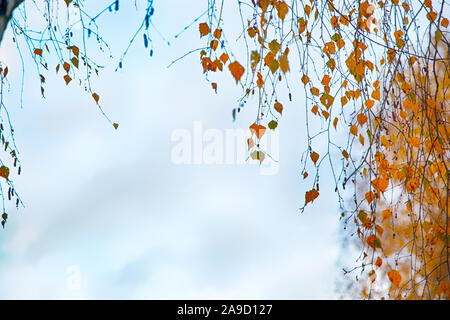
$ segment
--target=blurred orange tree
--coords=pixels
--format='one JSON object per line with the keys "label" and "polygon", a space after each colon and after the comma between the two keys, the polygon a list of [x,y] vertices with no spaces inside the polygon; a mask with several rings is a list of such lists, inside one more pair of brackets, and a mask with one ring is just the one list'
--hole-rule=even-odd
{"label": "blurred orange tree", "polygon": [[[255,103],[255,122],[249,124],[251,137],[247,140],[250,157],[262,162],[267,158],[260,140],[268,130],[277,130],[286,107],[298,102],[291,87],[298,84],[305,94],[304,125],[308,146],[304,153],[302,175],[309,186],[302,209],[320,197],[320,175],[324,166],[332,172],[337,198],[345,224],[351,223],[359,239],[358,246],[361,250],[360,264],[352,269],[362,271],[359,280],[362,297],[375,298],[449,299],[450,295],[448,200],[449,111],[450,63],[448,25],[449,4],[444,1],[387,0],[383,1],[284,0],[245,0],[229,1],[207,0],[206,19],[197,24],[204,46],[191,52],[200,52],[200,65],[215,92],[219,91],[221,77],[212,74],[225,70],[243,91],[232,113],[235,119],[243,105]],[[12,16],[12,10],[23,1],[5,0],[0,2],[0,35],[9,20],[15,38],[22,36],[36,63],[41,82],[41,92],[44,96],[45,75],[39,71],[48,69],[46,58],[52,48],[60,62],[55,67],[68,85],[76,76],[100,108],[100,96],[91,88],[90,77],[100,68],[86,52],[85,37],[96,37],[100,51],[109,50],[106,42],[101,38],[96,21],[105,11],[119,11],[119,1],[115,0],[96,16],[85,13],[83,1],[65,0],[61,9],[57,0],[43,1],[44,31],[37,37]],[[149,34],[154,1],[147,0],[141,24],[130,43],[142,32],[145,47],[151,46]],[[13,142],[13,131],[6,113],[1,129],[4,148],[9,151],[16,167],[18,161]],[[236,48],[230,41],[223,21],[241,21]],[[18,197],[9,178],[9,166],[1,164],[0,173],[9,187],[8,198]],[[77,13],[77,22],[71,25],[69,13],[65,22],[69,27],[60,29],[63,10]],[[6,66],[0,65],[2,96],[8,70]],[[9,135],[4,134],[3,123],[8,123]],[[119,62],[120,69],[128,47]],[[80,29],[72,28],[75,24],[82,25]],[[8,216],[3,212],[3,225]],[[234,10],[226,10],[234,4]],[[2,112],[6,109],[2,101]],[[110,121],[117,130],[118,125]]]}
{"label": "blurred orange tree", "polygon": [[[267,128],[276,130],[283,112],[284,101],[292,100],[290,84],[292,78],[304,88],[306,97],[305,110],[305,124],[308,143],[307,157],[304,162],[303,177],[308,178],[307,168],[313,168],[312,187],[305,195],[305,206],[319,197],[320,167],[328,164],[334,176],[335,186],[345,223],[353,222],[359,239],[361,264],[352,270],[361,269],[362,295],[369,298],[450,298],[450,288],[448,204],[449,107],[450,71],[448,28],[449,20],[443,15],[449,8],[445,1],[330,1],[295,1],[261,0],[257,1],[238,1],[238,10],[242,23],[242,38],[247,50],[247,61],[238,62],[224,38],[222,23],[223,2],[209,1],[209,20],[199,24],[200,35],[207,38],[207,48],[200,52],[201,64],[205,73],[228,70],[242,89],[241,105],[256,97],[258,107],[255,122],[249,126],[252,136],[248,141],[252,159],[264,159],[264,152],[260,147],[259,140]],[[283,97],[280,83],[286,83],[288,94]],[[218,83],[212,82],[212,88],[217,91]]]}

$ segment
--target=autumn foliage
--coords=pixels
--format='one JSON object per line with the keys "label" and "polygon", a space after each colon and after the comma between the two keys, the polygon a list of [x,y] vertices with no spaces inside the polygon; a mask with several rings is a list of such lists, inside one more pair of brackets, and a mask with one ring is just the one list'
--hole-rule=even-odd
{"label": "autumn foliage", "polygon": [[[241,107],[247,104],[255,107],[255,121],[249,124],[248,150],[251,158],[261,163],[268,157],[260,140],[268,130],[278,130],[286,109],[292,107],[304,109],[303,127],[307,144],[302,161],[301,175],[308,186],[301,209],[320,200],[320,174],[326,165],[331,173],[344,226],[355,234],[361,254],[354,268],[344,271],[349,276],[358,273],[355,278],[360,290],[349,294],[356,297],[399,299],[450,299],[449,233],[449,111],[450,71],[448,2],[433,0],[338,1],[328,0],[237,0],[234,20],[242,22],[236,48],[228,40],[223,7],[231,2],[209,0],[204,20],[197,24],[202,47],[191,52],[199,52],[200,67],[216,93],[221,93],[217,73],[224,72],[243,91],[231,113],[236,118]],[[81,37],[72,37],[70,29],[67,38],[47,41],[25,37],[39,71],[42,96],[45,91],[44,69],[48,70],[47,57],[51,53],[47,42],[58,41],[56,72],[68,86],[75,79],[82,83],[102,113],[100,96],[91,86],[91,74],[98,74],[98,65],[87,55],[84,45],[85,38],[93,35],[102,49],[107,45],[101,37],[95,20],[82,10],[82,2],[65,0],[67,10],[78,10],[82,22]],[[149,45],[149,27],[154,10],[152,1],[148,1],[141,25],[130,44],[141,31],[146,49]],[[20,202],[9,176],[9,167],[3,164],[0,169],[1,185],[8,188],[8,197]],[[2,120],[2,143],[20,174],[20,165],[13,142],[7,140],[4,128]],[[2,93],[8,71],[7,67],[0,64],[0,73]],[[54,26],[49,16],[47,32],[49,40]],[[293,87],[304,92],[304,97],[293,97]],[[119,10],[119,0],[109,6],[110,11]],[[14,31],[25,33],[15,21]],[[120,60],[118,68],[122,66],[128,47]],[[109,120],[116,130],[119,125]],[[3,212],[3,225],[8,216]]]}
{"label": "autumn foliage", "polygon": [[[449,7],[443,2],[433,1],[294,1],[262,0],[238,3],[248,61],[229,61],[229,70],[235,81],[242,87],[243,93],[240,103],[257,102],[256,120],[250,127],[249,149],[253,152],[265,153],[257,148],[266,128],[276,130],[286,103],[292,101],[291,82],[305,89],[305,124],[308,146],[302,173],[306,182],[310,176],[312,188],[305,194],[305,206],[319,198],[320,167],[329,164],[333,173],[338,201],[343,212],[341,216],[347,226],[351,222],[361,251],[360,263],[351,270],[359,272],[360,294],[367,298],[448,299],[450,295],[448,201],[449,109],[450,69],[448,33],[448,18],[443,15]],[[216,35],[209,30],[221,30],[220,35],[225,33],[215,12],[223,11],[210,1],[209,22],[200,23],[200,33],[210,41],[209,48],[201,51],[200,58],[204,73],[222,71],[226,62],[220,59],[220,52],[230,57],[229,46],[215,46]],[[288,97],[280,96],[280,83],[287,85]],[[307,169],[315,171],[314,175],[308,174]],[[217,92],[218,83],[212,83]]]}

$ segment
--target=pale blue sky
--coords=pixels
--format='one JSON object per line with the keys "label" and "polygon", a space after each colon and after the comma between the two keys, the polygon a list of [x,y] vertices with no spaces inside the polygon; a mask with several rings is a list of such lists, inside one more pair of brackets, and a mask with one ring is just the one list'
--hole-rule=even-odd
{"label": "pale blue sky", "polygon": [[[114,58],[102,60],[106,67],[94,84],[106,113],[121,126],[116,132],[100,115],[90,96],[73,82],[67,87],[59,76],[47,75],[46,99],[40,98],[38,77],[30,67],[26,75],[22,110],[18,106],[21,75],[19,60],[9,40],[3,43],[0,52],[2,59],[10,65],[11,90],[6,101],[12,115],[24,171],[16,181],[16,187],[26,205],[26,209],[11,209],[7,227],[0,235],[0,298],[157,298],[228,298],[318,299],[336,298],[335,283],[340,273],[339,212],[333,185],[325,169],[321,183],[321,197],[300,215],[299,208],[304,204],[304,193],[312,187],[301,178],[301,155],[305,148],[304,108],[303,91],[294,89],[294,101],[285,105],[280,130],[279,172],[275,175],[260,175],[256,165],[176,165],[171,162],[172,131],[182,128],[192,131],[194,122],[201,119],[204,129],[248,128],[256,116],[256,101],[249,102],[235,124],[231,120],[231,109],[236,106],[239,90],[228,73],[223,74],[216,96],[205,79],[196,53],[167,69],[170,61],[201,45],[196,24],[177,39],[172,38],[205,9],[206,1],[174,1],[156,1],[154,23],[170,42],[170,47],[153,31],[155,54],[151,59],[139,40],[131,49],[122,70],[114,72],[118,59],[138,23],[135,9],[122,3],[119,14],[106,16],[99,21],[105,39],[111,46]],[[81,288],[67,288],[67,267],[78,266],[81,273]],[[232,32],[235,27],[230,20],[226,25]],[[229,11],[236,5],[230,1]]]}

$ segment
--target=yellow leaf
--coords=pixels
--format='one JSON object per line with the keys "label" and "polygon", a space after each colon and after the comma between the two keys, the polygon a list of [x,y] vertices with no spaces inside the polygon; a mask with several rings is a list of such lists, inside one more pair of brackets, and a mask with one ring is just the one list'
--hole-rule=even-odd
{"label": "yellow leaf", "polygon": [[394,37],[395,35],[396,40],[398,40],[402,37],[404,33],[400,30],[398,30],[394,32]]}

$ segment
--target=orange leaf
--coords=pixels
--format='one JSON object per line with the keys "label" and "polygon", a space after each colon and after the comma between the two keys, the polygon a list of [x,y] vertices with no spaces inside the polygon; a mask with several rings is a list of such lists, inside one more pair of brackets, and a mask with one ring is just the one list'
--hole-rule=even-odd
{"label": "orange leaf", "polygon": [[235,62],[229,64],[229,69],[236,81],[236,83],[240,80],[245,70],[244,68],[239,62],[235,61]]}
{"label": "orange leaf", "polygon": [[66,62],[64,62],[63,67],[66,72],[69,72],[70,68],[70,64]]}
{"label": "orange leaf", "polygon": [[366,193],[365,196],[366,199],[368,203],[371,203],[375,198],[375,194],[371,191],[370,191]]}
{"label": "orange leaf", "polygon": [[319,158],[319,154],[315,152],[312,152],[310,155],[310,157],[316,166],[316,164]]}
{"label": "orange leaf", "polygon": [[385,192],[389,184],[389,182],[388,180],[381,177],[372,180],[371,184],[377,191],[381,192]]}
{"label": "orange leaf", "polygon": [[211,41],[210,46],[214,51],[217,49],[219,43],[218,40],[215,39]]}
{"label": "orange leaf", "polygon": [[348,152],[345,150],[344,151],[343,149],[342,154],[344,157],[344,158],[348,160],[349,156]]}
{"label": "orange leaf", "polygon": [[200,23],[199,27],[200,35],[203,36],[204,36],[210,33],[211,30],[210,29],[207,23]]}
{"label": "orange leaf", "polygon": [[357,136],[358,130],[356,126],[355,125],[351,125],[350,129],[350,133],[354,135],[355,136]]}
{"label": "orange leaf", "polygon": [[383,221],[390,218],[392,215],[392,214],[391,210],[387,209],[386,209],[382,211],[382,219]]}
{"label": "orange leaf", "polygon": [[388,277],[391,282],[396,286],[398,287],[400,285],[401,281],[401,276],[399,272],[395,270],[390,270],[388,273]]}
{"label": "orange leaf", "polygon": [[346,96],[342,96],[341,99],[341,104],[343,108],[348,102],[348,100]]}
{"label": "orange leaf", "polygon": [[365,122],[366,124],[367,118],[368,120],[367,116],[362,113],[361,113],[357,115],[357,119],[358,123],[362,126],[364,125]]}
{"label": "orange leaf", "polygon": [[289,10],[288,5],[283,1],[278,1],[276,4],[276,8],[278,16],[281,20],[284,20]]}
{"label": "orange leaf", "polygon": [[338,18],[336,16],[332,16],[330,20],[331,24],[333,28],[337,29],[339,25]]}
{"label": "orange leaf", "polygon": [[263,77],[262,76],[260,72],[258,72],[257,75],[257,84],[258,88],[260,88],[261,89],[264,83]]}
{"label": "orange leaf", "polygon": [[213,36],[218,39],[220,39],[222,34],[222,30],[220,29],[216,29],[214,32]]}
{"label": "orange leaf", "polygon": [[306,206],[309,202],[313,202],[319,195],[319,192],[317,190],[313,189],[311,190],[306,192],[305,195],[305,204]]}
{"label": "orange leaf", "polygon": [[64,79],[66,83],[66,85],[73,79],[68,75],[66,75],[65,74]]}
{"label": "orange leaf", "polygon": [[322,79],[322,85],[327,86],[329,86],[330,80],[331,82],[331,77],[328,75],[324,75]]}
{"label": "orange leaf", "polygon": [[256,136],[259,140],[263,136],[266,130],[266,127],[262,126],[263,125],[259,125],[255,123],[249,127],[252,134],[256,134]]}
{"label": "orange leaf", "polygon": [[248,138],[247,141],[248,146],[248,150],[252,149],[255,144],[253,139],[252,138]]}
{"label": "orange leaf", "polygon": [[307,75],[303,75],[301,79],[301,80],[305,86],[309,81],[309,77]]}
{"label": "orange leaf", "polygon": [[281,69],[283,73],[287,73],[290,69],[288,59],[286,55],[282,55],[279,59],[279,63],[280,69]]}
{"label": "orange leaf", "polygon": [[381,243],[380,239],[376,236],[374,235],[370,235],[366,240],[367,244],[374,249],[379,248],[381,248]]}
{"label": "orange leaf", "polygon": [[383,261],[382,260],[380,257],[377,257],[375,264],[377,267],[381,267]]}
{"label": "orange leaf", "polygon": [[96,103],[98,103],[99,99],[99,95],[97,93],[93,93],[92,96]]}
{"label": "orange leaf", "polygon": [[441,25],[445,28],[447,28],[449,24],[449,20],[446,18],[445,18],[441,20]]}
{"label": "orange leaf", "polygon": [[274,108],[275,110],[281,114],[282,114],[283,107],[282,104],[277,101],[276,103],[275,101]]}
{"label": "orange leaf", "polygon": [[380,101],[380,90],[379,88],[375,90],[374,90],[371,95],[371,96],[373,99],[378,101],[379,99]]}
{"label": "orange leaf", "polygon": [[224,53],[222,53],[222,54],[219,58],[224,64],[228,61],[229,57],[228,54]]}
{"label": "orange leaf", "polygon": [[5,166],[1,166],[0,169],[0,177],[2,177],[6,179],[8,179],[9,175],[9,168]]}
{"label": "orange leaf", "polygon": [[41,49],[34,49],[34,54],[37,55],[41,56],[42,57],[43,50]]}
{"label": "orange leaf", "polygon": [[366,99],[365,105],[369,110],[373,107],[375,102],[373,101],[375,100],[368,99],[367,101]]}

